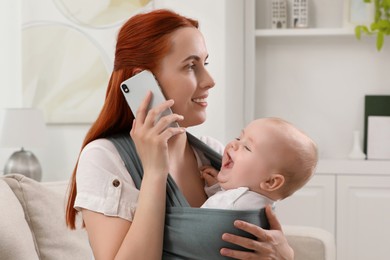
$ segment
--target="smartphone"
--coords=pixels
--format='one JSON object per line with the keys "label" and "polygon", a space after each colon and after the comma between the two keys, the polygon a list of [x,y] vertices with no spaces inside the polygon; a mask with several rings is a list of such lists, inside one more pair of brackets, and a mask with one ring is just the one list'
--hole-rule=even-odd
{"label": "smartphone", "polygon": [[[152,97],[147,110],[148,111],[164,102],[166,100],[153,74],[149,70],[144,70],[121,83],[120,87],[123,94],[134,116],[136,115],[136,112],[145,98],[149,90],[153,93]],[[156,120],[156,123],[161,117],[172,114],[170,107],[160,114]],[[177,122],[173,122],[169,127],[178,127]]]}

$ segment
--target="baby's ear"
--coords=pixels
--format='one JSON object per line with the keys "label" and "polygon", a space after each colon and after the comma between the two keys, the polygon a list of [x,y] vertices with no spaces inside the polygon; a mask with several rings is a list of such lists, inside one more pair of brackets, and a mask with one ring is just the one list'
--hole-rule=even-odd
{"label": "baby's ear", "polygon": [[285,181],[285,177],[283,175],[279,174],[271,174],[271,176],[266,180],[260,183],[261,190],[262,189],[268,191],[273,191],[278,189],[282,187]]}

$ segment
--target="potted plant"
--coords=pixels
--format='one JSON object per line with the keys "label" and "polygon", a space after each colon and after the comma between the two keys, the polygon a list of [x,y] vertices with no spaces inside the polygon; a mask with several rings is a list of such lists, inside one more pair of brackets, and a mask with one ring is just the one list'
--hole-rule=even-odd
{"label": "potted plant", "polygon": [[370,3],[373,1],[375,6],[375,15],[374,20],[371,24],[369,28],[364,25],[359,25],[355,27],[355,34],[357,39],[360,39],[362,32],[368,35],[376,35],[376,47],[379,52],[383,48],[384,38],[386,35],[390,35],[390,0],[363,0],[366,3]]}

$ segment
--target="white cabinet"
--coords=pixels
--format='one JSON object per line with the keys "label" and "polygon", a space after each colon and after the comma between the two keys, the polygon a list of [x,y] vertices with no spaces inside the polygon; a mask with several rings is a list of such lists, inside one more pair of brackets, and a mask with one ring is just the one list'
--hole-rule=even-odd
{"label": "white cabinet", "polygon": [[280,221],[285,225],[301,225],[317,227],[321,227],[327,230],[333,234],[335,234],[335,214],[336,210],[335,206],[336,186],[336,176],[317,175],[312,178],[304,187],[303,189],[299,190],[291,196],[281,201],[276,203],[276,213]]}
{"label": "white cabinet", "polygon": [[389,233],[390,235],[390,176],[337,176],[337,254],[339,260],[364,260],[369,259],[382,260],[386,260],[390,258]]}
{"label": "white cabinet", "polygon": [[320,161],[317,173],[305,186],[290,197],[278,203],[276,207],[276,213],[282,224],[311,226],[323,228],[331,232],[334,236],[336,241],[337,255],[337,260],[364,260],[368,259],[385,260],[389,259],[390,251],[388,244],[388,236],[390,232],[390,161],[332,161]]}

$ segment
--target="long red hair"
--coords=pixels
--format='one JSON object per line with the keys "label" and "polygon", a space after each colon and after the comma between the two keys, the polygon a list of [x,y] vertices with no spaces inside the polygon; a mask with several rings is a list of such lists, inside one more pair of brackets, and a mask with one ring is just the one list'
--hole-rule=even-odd
{"label": "long red hair", "polygon": [[[149,70],[153,72],[161,60],[169,51],[171,46],[170,37],[171,33],[180,28],[187,27],[193,27],[198,28],[198,21],[184,17],[178,14],[168,10],[156,10],[151,12],[136,15],[129,19],[121,28],[118,35],[115,54],[114,68],[109,81],[104,104],[98,117],[91,127],[86,136],[82,145],[82,149],[93,140],[110,136],[119,133],[129,133],[131,129],[132,123],[134,116],[128,106],[120,90],[119,85],[125,80],[133,76],[135,69],[140,68]],[[66,211],[66,223],[69,228],[75,229],[75,222],[77,211],[73,208],[77,192],[76,181],[77,162],[70,181],[68,200]]]}

